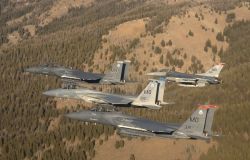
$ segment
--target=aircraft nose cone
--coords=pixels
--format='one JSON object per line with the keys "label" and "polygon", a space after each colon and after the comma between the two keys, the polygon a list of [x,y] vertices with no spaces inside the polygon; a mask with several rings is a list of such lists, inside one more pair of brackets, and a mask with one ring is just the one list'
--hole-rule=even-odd
{"label": "aircraft nose cone", "polygon": [[65,118],[66,117],[73,119],[77,119],[75,118],[79,117],[79,113],[68,113],[70,114],[65,114]]}
{"label": "aircraft nose cone", "polygon": [[47,91],[43,92],[43,95],[49,96],[53,95],[51,91]]}
{"label": "aircraft nose cone", "polygon": [[36,72],[36,68],[31,67],[33,68],[27,68],[23,70],[26,72]]}
{"label": "aircraft nose cone", "polygon": [[53,97],[66,98],[81,99],[77,94],[75,90],[76,89],[55,89],[51,90],[43,92],[43,96],[44,95]]}
{"label": "aircraft nose cone", "polygon": [[84,111],[80,112],[76,112],[65,114],[64,116],[69,118],[74,119],[86,121],[90,120],[91,116],[90,118],[90,113],[87,111]]}
{"label": "aircraft nose cone", "polygon": [[55,92],[56,91],[51,90],[43,92],[43,95],[50,96],[56,96],[58,94]]}

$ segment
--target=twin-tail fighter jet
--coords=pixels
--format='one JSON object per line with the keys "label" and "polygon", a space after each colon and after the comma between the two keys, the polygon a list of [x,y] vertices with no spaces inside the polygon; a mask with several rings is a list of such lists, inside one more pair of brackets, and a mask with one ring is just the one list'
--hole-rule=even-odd
{"label": "twin-tail fighter jet", "polygon": [[27,72],[41,74],[57,76],[63,79],[77,80],[82,81],[89,83],[93,83],[112,84],[124,84],[128,79],[128,70],[130,61],[126,60],[122,61],[118,61],[114,64],[113,65],[111,71],[104,74],[88,72],[84,72],[80,70],[73,69],[57,66],[44,65],[42,66],[28,68],[23,71]]}
{"label": "twin-tail fighter jet", "polygon": [[174,71],[160,72],[153,72],[146,74],[152,76],[156,76],[165,77],[166,79],[167,80],[171,82],[176,82],[179,86],[190,87],[203,87],[209,84],[218,84],[222,83],[222,80],[219,79],[219,75],[221,71],[224,66],[224,62],[220,64],[216,65],[210,69],[205,73],[197,74],[190,74],[182,73]]}
{"label": "twin-tail fighter jet", "polygon": [[214,113],[217,107],[212,105],[203,105],[198,107],[198,108],[183,124],[169,123],[162,123],[132,116],[126,115],[120,112],[111,112],[89,111],[74,112],[72,113],[66,114],[66,117],[79,120],[86,122],[100,123],[101,124],[115,126],[118,130],[118,134],[135,137],[152,137],[175,138],[196,139],[209,140],[213,136],[214,136],[211,130],[213,119]]}
{"label": "twin-tail fighter jet", "polygon": [[165,80],[150,80],[150,81],[146,87],[139,95],[140,96],[130,96],[115,94],[107,93],[94,90],[86,89],[56,89],[47,91],[43,93],[44,95],[56,97],[65,98],[76,99],[99,104],[104,104],[111,105],[115,107],[141,107],[153,109],[159,109],[161,108],[160,104],[169,104],[163,101],[163,100],[165,85]]}

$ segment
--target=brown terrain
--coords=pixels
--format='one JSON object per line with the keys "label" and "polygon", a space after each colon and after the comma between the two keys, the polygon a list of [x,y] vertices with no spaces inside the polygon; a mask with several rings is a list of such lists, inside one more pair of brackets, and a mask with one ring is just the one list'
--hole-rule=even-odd
{"label": "brown terrain", "polygon": [[15,31],[13,32],[12,33],[8,35],[8,40],[9,38],[10,43],[15,44],[19,43],[17,42],[21,40],[21,38],[18,32],[16,31]]}
{"label": "brown terrain", "polygon": [[104,141],[103,145],[98,144],[96,147],[97,152],[95,156],[94,160],[99,160],[104,159],[114,160],[118,159],[125,160],[129,159],[131,154],[133,154],[137,160],[143,160],[162,159],[171,160],[186,159],[190,159],[197,160],[202,154],[206,154],[209,148],[218,145],[213,141],[208,143],[204,141],[180,140],[168,139],[156,138],[152,138],[143,140],[139,138],[129,140],[123,139],[125,142],[124,147],[117,149],[116,150],[115,145],[116,141],[121,139],[119,136],[115,135],[109,138],[108,141]]}
{"label": "brown terrain", "polygon": [[[218,55],[213,54],[210,47],[206,53],[204,49],[206,41],[210,38],[212,45],[217,45],[218,51],[222,48],[225,50],[229,47],[226,41],[221,42],[216,39],[217,32],[223,32],[224,28],[231,23],[226,23],[226,17],[228,13],[235,13],[237,20],[250,20],[250,10],[244,5],[229,11],[227,13],[223,12],[219,13],[204,5],[199,5],[188,9],[185,13],[171,18],[168,24],[163,23],[163,32],[152,36],[146,32],[145,26],[150,19],[146,18],[126,22],[116,26],[107,35],[103,36],[102,48],[95,53],[93,70],[97,72],[104,72],[104,68],[110,65],[110,60],[112,55],[111,46],[118,46],[127,49],[130,42],[139,37],[139,44],[133,49],[126,53],[126,59],[130,59],[135,58],[139,65],[138,71],[135,71],[135,67],[131,66],[130,75],[139,73],[143,75],[153,69],[158,69],[166,68],[166,56],[168,52],[172,53],[175,50],[179,50],[181,54],[175,54],[174,57],[181,59],[186,63],[180,68],[174,68],[178,71],[186,72],[191,64],[191,57],[194,56],[202,62],[205,71],[215,64],[220,63],[220,59]],[[95,147],[96,153],[94,159],[97,160],[107,159],[111,160],[115,159],[128,160],[133,153],[137,160],[166,159],[174,160],[183,159],[198,159],[202,154],[206,154],[209,148],[218,145],[213,141],[209,142],[202,141],[180,140],[153,138],[143,140],[139,138],[130,140],[123,138],[125,142],[125,146],[116,150],[115,145],[116,141],[121,139],[116,133],[101,145],[97,142]],[[69,9],[75,7],[88,6],[95,2],[94,0],[57,0],[48,12],[44,13],[39,16],[40,21],[39,26],[46,26],[55,19],[67,14]],[[62,109],[66,107],[76,107],[77,103],[91,108],[92,104],[81,102],[76,100],[56,99],[56,105],[57,109]],[[17,44],[21,39],[19,32],[15,31],[7,36],[11,44]],[[53,131],[58,125],[62,117],[58,117],[51,119],[48,131]],[[80,142],[78,138],[73,141],[67,141],[65,138],[64,142],[68,145],[68,149],[76,147]],[[23,27],[28,30],[31,36],[36,36],[36,29],[35,25],[28,25]],[[137,87],[133,85],[119,87],[123,90],[129,90],[130,94],[135,94]],[[23,21],[24,17],[29,17],[31,12],[7,23],[9,25]],[[44,152],[54,146],[45,146],[45,149],[36,153],[39,159]],[[186,0],[162,0],[165,2],[171,4],[184,2]],[[162,50],[160,54],[155,54],[151,46],[158,46]],[[165,42],[172,41],[172,45],[160,46],[163,39]],[[101,88],[104,91],[110,91],[109,87],[105,86]],[[136,78],[139,80],[146,79],[142,76]],[[158,62],[163,55],[163,63]],[[189,35],[189,31],[193,32],[193,36]],[[39,123],[43,123],[42,119]],[[145,81],[142,86],[145,86]]]}
{"label": "brown terrain", "polygon": [[[167,25],[163,24],[163,32],[152,36],[145,33],[145,26],[149,19],[142,19],[126,22],[117,26],[106,35],[102,37],[108,41],[103,43],[103,48],[98,51],[94,59],[94,64],[99,65],[99,68],[103,68],[103,66],[108,66],[110,57],[113,53],[110,51],[110,47],[114,45],[126,48],[129,43],[136,38],[140,38],[140,41],[136,48],[126,55],[127,60],[134,57],[140,63],[139,72],[146,73],[150,71],[153,68],[159,69],[166,68],[165,63],[165,57],[167,52],[171,52],[176,49],[180,51],[180,55],[174,55],[178,58],[182,59],[185,61],[184,65],[180,68],[176,68],[176,70],[185,72],[191,64],[191,57],[194,56],[202,62],[205,71],[212,66],[220,62],[219,56],[215,54],[215,60],[213,60],[213,54],[210,47],[206,53],[204,50],[205,44],[208,39],[210,39],[213,46],[217,46],[218,52],[221,48],[225,51],[228,46],[227,41],[221,42],[215,39],[218,32],[223,32],[224,28],[229,24],[225,22],[227,13],[218,13],[203,5],[188,9],[186,13],[182,15],[172,17]],[[250,19],[250,10],[244,6],[240,8],[238,7],[233,10],[230,10],[229,13],[235,13],[237,20]],[[155,43],[154,46],[159,46],[162,50],[162,54],[155,54],[152,48],[152,43]],[[161,42],[163,40],[167,43],[170,39],[174,45],[161,47]],[[158,61],[163,54],[164,60],[163,65]],[[190,36],[188,31],[192,31],[194,35]],[[184,54],[188,57],[184,60]],[[217,24],[214,22],[217,18]]]}
{"label": "brown terrain", "polygon": [[[129,21],[121,24],[110,30],[108,34],[102,37],[108,41],[102,43],[103,48],[97,51],[95,55],[94,62],[95,65],[99,65],[99,68],[108,68],[110,57],[113,54],[109,50],[112,45],[118,46],[126,48],[129,43],[136,38],[140,38],[140,43],[130,53],[126,55],[127,60],[136,57],[140,64],[139,70],[143,73],[149,72],[151,67],[159,69],[165,67],[164,63],[160,65],[159,60],[161,55],[165,56],[168,51],[172,52],[174,49],[178,49],[182,52],[178,56],[182,58],[184,54],[188,55],[182,68],[175,68],[180,71],[186,71],[191,64],[191,57],[194,56],[203,63],[205,71],[213,65],[220,62],[219,56],[217,54],[214,62],[212,50],[210,48],[207,53],[204,51],[204,47],[207,40],[211,39],[212,45],[216,45],[218,49],[223,48],[223,51],[227,49],[228,45],[227,41],[221,42],[215,39],[218,32],[223,32],[224,28],[230,24],[225,21],[226,19],[227,13],[222,13],[218,13],[203,5],[188,9],[185,14],[178,16],[173,16],[167,25],[163,24],[163,33],[160,33],[153,36],[146,34],[145,26],[149,20],[148,18]],[[208,143],[204,141],[179,140],[154,138],[143,140],[139,138],[130,140],[123,138],[125,143],[124,147],[117,149],[115,147],[116,141],[122,139],[116,134],[100,145],[98,142],[95,148],[96,150],[95,160],[108,159],[122,159],[127,160],[133,154],[137,160],[166,159],[174,160],[183,159],[198,159],[202,154],[206,154],[209,148],[217,145],[215,141]],[[235,9],[228,12],[229,13],[235,13],[237,20],[250,20],[250,10],[246,7],[242,7],[236,7]],[[158,55],[155,54],[152,49],[152,41],[154,41],[156,46],[161,46],[161,40],[172,41],[174,45],[162,47],[162,53]],[[58,100],[57,105],[58,109],[62,108],[65,106],[76,106],[80,101],[68,100]],[[136,85],[129,85],[125,87],[130,90],[131,94],[135,94]],[[110,91],[110,87],[102,87],[103,91]],[[190,29],[193,32],[194,36],[187,35]],[[72,142],[71,147],[78,142]],[[135,72],[133,67],[130,73]],[[120,90],[125,90],[123,85]],[[143,70],[144,66],[148,69]],[[94,69],[95,71],[99,71],[99,69]],[[108,51],[108,55],[104,53]],[[150,54],[154,54],[151,58]],[[217,18],[217,23],[214,22]],[[145,80],[145,77],[140,78]],[[146,82],[142,85],[145,86]]]}
{"label": "brown terrain", "polygon": [[39,25],[42,26],[44,26],[48,24],[54,20],[55,18],[59,18],[68,13],[68,11],[70,8],[74,8],[83,6],[87,6],[92,5],[90,4],[94,2],[94,0],[58,0],[54,2],[54,4],[51,9],[47,12],[41,15],[39,18],[41,22]]}
{"label": "brown terrain", "polygon": [[[42,150],[37,151],[35,154],[35,156],[36,156],[38,160],[42,160],[42,157],[43,153],[54,148],[54,146],[52,145],[45,145],[44,149]],[[28,158],[24,159],[27,160],[28,160]]]}
{"label": "brown terrain", "polygon": [[[87,7],[92,5],[95,1],[96,0],[55,0],[53,4],[50,9],[42,14],[38,17],[37,17],[39,20],[39,25],[37,26],[43,27],[47,25],[52,22],[52,21],[65,15],[68,13],[69,9],[74,8],[78,8],[82,6]],[[30,19],[34,11],[12,20],[11,20],[6,23],[8,25],[14,25],[19,24],[25,20]],[[9,34],[8,38],[10,41],[9,43],[13,44],[17,44],[21,39],[21,38],[18,32],[14,31],[13,33]],[[30,32],[30,36],[35,36],[36,32],[36,26],[34,25],[26,25],[28,26],[23,26],[24,29],[26,29]],[[24,3],[27,1],[19,1],[19,3],[23,2]]]}

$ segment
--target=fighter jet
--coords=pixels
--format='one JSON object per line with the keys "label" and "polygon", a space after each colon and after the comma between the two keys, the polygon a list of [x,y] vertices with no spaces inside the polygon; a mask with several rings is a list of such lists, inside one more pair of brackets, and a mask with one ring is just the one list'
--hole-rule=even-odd
{"label": "fighter jet", "polygon": [[42,94],[49,96],[65,98],[69,98],[81,100],[88,102],[100,104],[106,104],[111,105],[117,107],[121,106],[126,107],[132,107],[130,106],[139,107],[144,107],[152,109],[159,109],[161,108],[160,104],[169,104],[163,101],[163,100],[165,84],[165,80],[150,80],[150,81],[145,89],[141,92],[139,96],[128,96],[116,94],[106,93],[94,90],[84,89],[56,89],[47,91]]}
{"label": "fighter jet", "polygon": [[80,70],[72,69],[58,66],[42,65],[44,66],[34,67],[28,68],[23,71],[28,72],[40,74],[51,75],[57,76],[63,79],[67,79],[84,81],[88,83],[94,83],[113,84],[124,84],[128,78],[128,69],[130,61],[126,60],[124,61],[117,61],[114,65],[113,63],[112,69],[111,71],[105,74],[94,73],[88,72],[84,72]]}
{"label": "fighter jet", "polygon": [[196,139],[209,140],[213,136],[214,136],[211,130],[213,119],[214,113],[218,106],[208,105],[203,105],[198,107],[198,108],[183,124],[169,123],[162,123],[132,116],[126,115],[120,112],[109,112],[91,111],[87,111],[75,112],[64,115],[70,118],[80,120],[86,122],[100,123],[101,124],[114,126],[118,128],[118,134],[129,136],[157,137],[170,138],[175,138]]}
{"label": "fighter jet", "polygon": [[210,69],[205,73],[197,74],[190,74],[182,73],[174,71],[160,72],[152,72],[147,74],[147,75],[154,76],[166,77],[166,81],[167,80],[171,82],[178,82],[176,83],[180,86],[189,87],[203,87],[209,84],[219,84],[223,81],[218,78],[221,71],[224,65],[224,63],[220,63],[222,64],[216,65]]}

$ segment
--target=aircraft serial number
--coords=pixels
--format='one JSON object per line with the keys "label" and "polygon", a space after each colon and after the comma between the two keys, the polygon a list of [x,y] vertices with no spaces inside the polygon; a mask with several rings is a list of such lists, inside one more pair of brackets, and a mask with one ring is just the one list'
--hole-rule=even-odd
{"label": "aircraft serial number", "polygon": [[151,94],[151,90],[144,90],[144,94]]}

